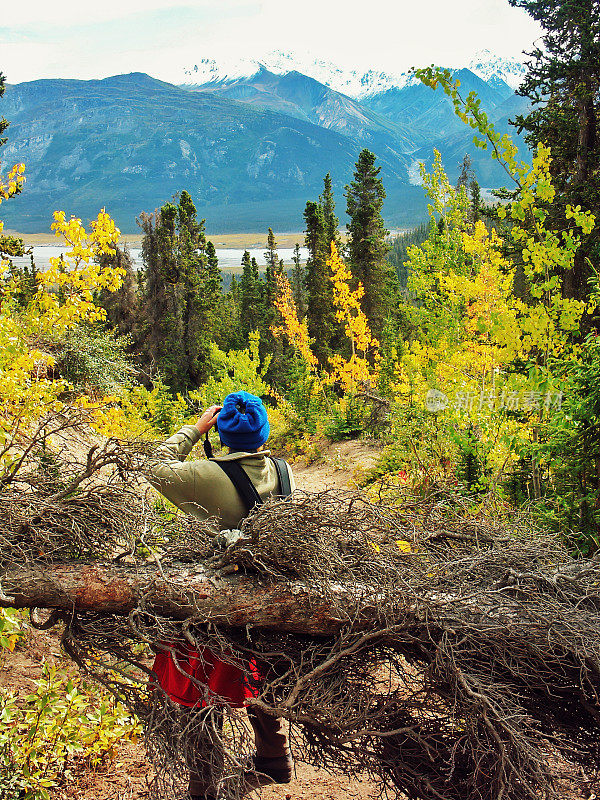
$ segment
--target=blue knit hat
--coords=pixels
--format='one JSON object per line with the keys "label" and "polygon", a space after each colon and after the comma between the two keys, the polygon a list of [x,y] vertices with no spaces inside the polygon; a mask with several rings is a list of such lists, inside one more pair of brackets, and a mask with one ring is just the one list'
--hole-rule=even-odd
{"label": "blue knit hat", "polygon": [[256,450],[267,441],[270,432],[270,428],[266,410],[260,398],[244,391],[229,394],[224,400],[222,408],[218,415],[217,426],[220,437],[224,445],[237,450]]}

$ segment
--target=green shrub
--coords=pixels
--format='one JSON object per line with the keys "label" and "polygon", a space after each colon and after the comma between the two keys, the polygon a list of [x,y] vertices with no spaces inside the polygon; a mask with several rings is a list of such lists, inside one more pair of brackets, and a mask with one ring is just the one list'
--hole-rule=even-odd
{"label": "green shrub", "polygon": [[190,398],[198,404],[199,408],[205,408],[213,404],[220,404],[226,395],[234,391],[243,390],[263,398],[269,393],[269,387],[264,378],[270,362],[270,356],[261,363],[259,352],[259,334],[255,332],[250,334],[249,348],[242,350],[235,350],[225,353],[215,346],[211,344],[211,361],[213,368],[211,377],[198,389],[190,392]]}
{"label": "green shrub", "polygon": [[62,377],[70,383],[77,390],[93,390],[104,395],[119,390],[122,385],[130,381],[134,371],[126,356],[126,350],[129,345],[129,337],[118,337],[112,332],[100,330],[91,326],[82,325],[71,330],[58,343],[55,351],[56,367]]}
{"label": "green shrub", "polygon": [[19,698],[16,693],[5,689],[0,690],[0,800],[49,800],[52,789],[66,784],[73,779],[76,766],[83,766],[87,769],[95,769],[115,757],[117,746],[123,741],[136,739],[140,731],[140,725],[124,708],[105,692],[46,663],[41,678],[35,682],[35,690],[24,698]]}
{"label": "green shrub", "polygon": [[439,419],[433,414],[420,407],[396,404],[392,407],[391,428],[389,436],[389,444],[384,448],[376,465],[368,474],[373,480],[388,476],[400,476],[401,482],[407,482],[416,488],[420,486],[426,487],[435,481],[449,479],[454,480],[453,467],[456,457],[456,448],[454,438],[454,429],[451,423]]}
{"label": "green shrub", "polygon": [[[107,692],[65,672],[55,666],[44,663],[41,677],[34,684],[34,691],[24,697],[6,688],[0,688],[0,800],[49,800],[52,789],[66,784],[73,778],[75,768],[82,765],[89,769],[95,769],[115,756],[118,743],[136,739],[141,731],[140,723]],[[24,613],[11,609],[0,609],[0,657],[6,658],[27,632]]]}
{"label": "green shrub", "polygon": [[326,419],[325,428],[325,433],[331,441],[338,441],[356,438],[364,431],[365,419],[368,414],[363,401],[355,396],[348,396],[342,398],[333,404]]}
{"label": "green shrub", "polygon": [[13,609],[6,609],[0,608],[0,660],[3,660],[7,653],[12,652],[20,641],[26,636],[26,629],[24,624],[23,613]]}

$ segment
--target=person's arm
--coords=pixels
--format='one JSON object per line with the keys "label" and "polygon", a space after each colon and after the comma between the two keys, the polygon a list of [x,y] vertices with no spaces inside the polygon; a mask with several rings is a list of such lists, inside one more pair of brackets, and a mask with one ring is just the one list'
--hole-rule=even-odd
{"label": "person's arm", "polygon": [[202,477],[204,461],[185,461],[194,446],[206,432],[215,425],[221,406],[213,406],[206,410],[194,425],[185,425],[157,448],[148,466],[147,477],[151,484],[174,504],[180,507],[184,504],[192,502],[197,495],[198,482]]}

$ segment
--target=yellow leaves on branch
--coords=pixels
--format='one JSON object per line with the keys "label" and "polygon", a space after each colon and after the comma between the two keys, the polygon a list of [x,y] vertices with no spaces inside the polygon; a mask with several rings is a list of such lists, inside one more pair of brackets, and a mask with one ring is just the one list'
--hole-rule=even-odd
{"label": "yellow leaves on branch", "polygon": [[105,311],[94,303],[94,293],[100,290],[115,291],[120,287],[125,271],[100,260],[102,256],[114,253],[120,232],[109,215],[103,210],[91,224],[91,231],[87,233],[79,218],[71,217],[68,221],[63,211],[55,211],[52,227],[56,236],[64,240],[68,248],[64,255],[50,259],[50,268],[40,276],[38,292],[35,301],[41,313],[40,320],[43,329],[66,330],[83,321],[93,322],[105,319]]}
{"label": "yellow leaves on branch", "polygon": [[506,364],[520,352],[522,338],[517,315],[525,308],[523,303],[514,297],[512,272],[509,264],[501,253],[503,243],[494,230],[489,234],[483,221],[478,221],[471,232],[463,232],[463,249],[473,260],[473,273],[469,276],[451,274],[441,277],[441,283],[451,292],[457,292],[466,302],[466,317],[464,325],[467,345],[484,374],[489,373],[496,367]]}
{"label": "yellow leaves on branch", "polygon": [[[105,318],[105,311],[94,304],[94,293],[100,289],[115,290],[120,286],[124,272],[106,263],[102,266],[97,260],[100,255],[113,252],[120,234],[111,218],[103,211],[93,223],[91,232],[87,233],[79,220],[73,218],[67,221],[63,212],[55,212],[53,228],[57,236],[64,237],[68,248],[64,257],[52,259],[51,268],[38,276],[38,291],[25,310],[19,309],[11,295],[12,287],[7,285],[0,309],[0,447],[11,435],[15,425],[33,423],[52,411],[60,410],[62,406],[60,397],[69,386],[65,381],[54,379],[51,374],[54,359],[38,344],[47,339],[53,339],[81,322],[93,322]],[[17,169],[15,180],[23,173]]]}
{"label": "yellow leaves on branch", "polygon": [[299,321],[295,303],[293,297],[292,290],[286,275],[279,271],[275,274],[277,293],[274,303],[283,320],[283,326],[272,326],[273,335],[286,335],[291,344],[298,350],[309,369],[317,369],[317,360],[310,347],[310,340],[306,321]]}
{"label": "yellow leaves on branch", "polygon": [[361,300],[364,295],[364,289],[360,282],[355,290],[351,289],[352,274],[340,257],[335,243],[331,241],[331,255],[327,262],[331,275],[333,287],[333,301],[336,308],[336,319],[344,323],[346,336],[351,342],[351,357],[348,362],[341,355],[335,355],[329,359],[331,367],[330,381],[339,381],[345,392],[354,392],[358,383],[363,382],[370,385],[376,381],[376,376],[367,358],[368,353],[372,355],[375,363],[378,359],[379,342],[372,336],[367,319],[361,307]]}
{"label": "yellow leaves on branch", "polygon": [[[14,165],[5,178],[0,177],[0,205],[4,200],[8,200],[12,196],[20,191],[26,179],[24,174],[25,170],[25,166],[22,162]],[[3,230],[4,224],[0,219],[0,235]],[[6,265],[4,261],[0,259],[2,267]]]}
{"label": "yellow leaves on branch", "polygon": [[0,178],[0,203],[4,200],[8,199],[20,190],[25,181],[25,166],[22,162],[14,165],[10,171],[4,179]]}
{"label": "yellow leaves on branch", "polygon": [[[331,256],[326,263],[331,272],[333,287],[333,302],[336,309],[336,318],[344,324],[345,333],[350,341],[352,354],[349,360],[338,354],[329,359],[331,369],[325,380],[331,384],[338,383],[347,394],[355,392],[357,384],[361,382],[372,384],[376,381],[376,372],[368,361],[367,356],[372,356],[373,363],[377,364],[379,343],[371,334],[366,316],[362,310],[360,302],[364,294],[364,290],[360,283],[355,291],[351,289],[352,274],[339,256],[335,243],[331,242]],[[283,325],[273,327],[272,332],[276,335],[284,334],[301,355],[308,368],[316,374],[318,362],[310,347],[310,338],[305,320],[299,321],[289,281],[284,273],[276,273],[277,294],[275,305],[283,319]]]}
{"label": "yellow leaves on branch", "polygon": [[335,243],[331,242],[331,255],[327,262],[332,277],[333,287],[333,301],[337,309],[336,314],[338,321],[345,323],[346,336],[351,340],[353,349],[365,353],[370,350],[378,348],[379,344],[372,336],[368,325],[368,321],[362,310],[360,302],[364,294],[364,287],[359,283],[357,289],[352,292],[350,285],[352,274],[339,256]]}

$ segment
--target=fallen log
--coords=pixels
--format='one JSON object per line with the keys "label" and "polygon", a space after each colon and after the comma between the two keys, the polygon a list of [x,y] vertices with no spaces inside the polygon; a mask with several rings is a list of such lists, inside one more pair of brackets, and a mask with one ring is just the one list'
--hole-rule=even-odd
{"label": "fallen log", "polygon": [[[429,800],[493,800],[502,795],[509,800],[534,800],[566,796],[562,785],[554,793],[555,782],[569,779],[581,765],[593,772],[600,763],[600,666],[599,614],[594,594],[598,568],[593,562],[555,564],[545,569],[507,570],[501,579],[474,585],[475,551],[465,560],[455,560],[425,587],[399,571],[397,584],[369,585],[361,580],[271,579],[241,570],[220,578],[203,563],[148,562],[126,565],[98,561],[8,566],[2,573],[3,605],[55,609],[74,614],[63,639],[68,651],[89,675],[103,683],[144,718],[151,749],[163,775],[177,774],[187,733],[174,734],[163,717],[145,705],[147,667],[137,662],[136,643],[173,640],[178,631],[190,635],[239,665],[253,655],[273,668],[273,684],[265,683],[253,703],[300,726],[308,740],[303,757],[348,773],[367,772],[397,795]],[[245,734],[240,732],[232,752],[244,752]],[[482,565],[495,557],[491,551],[481,552]],[[127,665],[140,668],[136,684]],[[461,567],[471,581],[458,579]]]}
{"label": "fallen log", "polygon": [[[299,581],[266,583],[247,575],[235,575],[218,579],[201,566],[182,565],[176,568],[160,569],[156,566],[134,569],[99,563],[53,564],[38,570],[30,567],[11,571],[2,576],[4,599],[0,599],[1,607],[57,609],[68,612],[76,611],[126,615],[140,606],[152,613],[177,620],[184,620],[191,617],[225,627],[250,627],[314,635],[336,634],[352,617],[358,630],[373,624],[374,615],[363,609],[360,620],[355,617],[363,592],[338,584],[326,593],[317,585]],[[340,604],[344,606],[347,614],[342,617],[339,613]]]}

